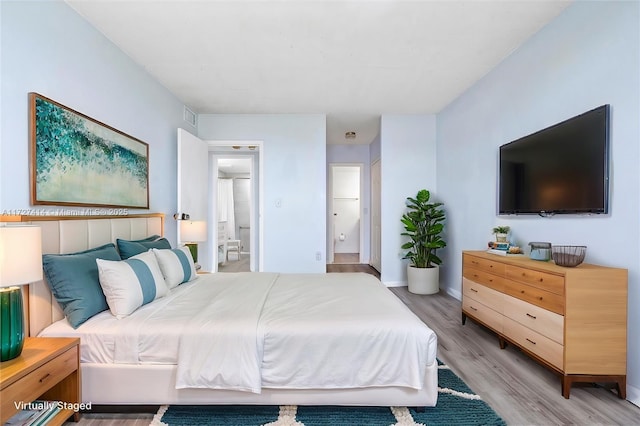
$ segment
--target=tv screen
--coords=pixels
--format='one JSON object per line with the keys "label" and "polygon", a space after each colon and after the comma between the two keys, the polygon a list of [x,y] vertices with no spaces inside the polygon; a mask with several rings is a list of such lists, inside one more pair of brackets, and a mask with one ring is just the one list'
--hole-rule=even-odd
{"label": "tv screen", "polygon": [[581,213],[608,213],[608,197],[609,105],[604,105],[597,108],[537,132],[501,146],[499,152],[499,214],[538,214],[543,215]]}

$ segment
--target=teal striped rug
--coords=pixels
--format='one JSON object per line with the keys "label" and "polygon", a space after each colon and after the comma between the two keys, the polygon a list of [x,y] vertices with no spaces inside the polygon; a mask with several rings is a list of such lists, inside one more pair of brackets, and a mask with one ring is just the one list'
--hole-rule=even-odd
{"label": "teal striped rug", "polygon": [[290,426],[360,426],[451,425],[506,425],[504,421],[450,369],[439,361],[438,384],[438,401],[436,407],[428,407],[421,413],[412,408],[402,407],[352,407],[330,406],[242,406],[238,405],[228,406],[188,406],[174,405],[161,407],[151,423],[152,426]]}

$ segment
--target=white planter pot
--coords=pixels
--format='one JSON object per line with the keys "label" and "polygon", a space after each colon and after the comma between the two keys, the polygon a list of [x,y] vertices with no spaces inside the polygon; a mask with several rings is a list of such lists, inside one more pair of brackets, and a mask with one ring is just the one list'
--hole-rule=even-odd
{"label": "white planter pot", "polygon": [[421,294],[425,295],[438,293],[439,289],[439,269],[437,266],[430,268],[417,268],[408,264],[407,268],[408,288],[409,292],[416,294]]}
{"label": "white planter pot", "polygon": [[507,242],[507,238],[508,234],[502,233],[497,233],[496,236],[496,241],[499,242]]}

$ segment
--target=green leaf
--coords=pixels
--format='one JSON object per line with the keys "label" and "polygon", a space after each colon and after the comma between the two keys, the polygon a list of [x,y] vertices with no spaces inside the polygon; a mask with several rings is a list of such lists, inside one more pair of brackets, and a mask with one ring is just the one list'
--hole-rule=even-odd
{"label": "green leaf", "polygon": [[418,191],[415,198],[411,197],[406,198],[406,205],[407,211],[402,215],[401,220],[404,226],[405,230],[401,235],[410,239],[410,242],[403,242],[402,249],[409,250],[403,258],[408,259],[417,267],[430,267],[441,264],[441,260],[436,254],[436,250],[442,248],[446,247],[446,243],[440,235],[444,229],[445,213],[441,206],[445,205],[441,202],[429,203],[431,195],[428,190],[424,189]]}

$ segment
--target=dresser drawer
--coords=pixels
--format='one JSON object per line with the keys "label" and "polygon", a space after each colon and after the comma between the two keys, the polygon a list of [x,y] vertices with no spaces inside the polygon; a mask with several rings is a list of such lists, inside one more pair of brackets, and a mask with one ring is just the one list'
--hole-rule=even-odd
{"label": "dresser drawer", "polygon": [[555,294],[564,295],[564,277],[543,272],[511,265],[507,265],[505,269],[507,278],[514,281],[518,281]]}
{"label": "dresser drawer", "polygon": [[505,278],[491,273],[486,272],[482,270],[470,267],[466,267],[463,272],[463,277],[467,279],[494,289],[501,292],[504,291]]}
{"label": "dresser drawer", "polygon": [[485,286],[477,283],[466,278],[463,278],[463,292],[464,296],[474,300],[486,306],[499,313],[503,313],[503,303],[502,301],[504,297],[509,297],[502,293]]}
{"label": "dresser drawer", "polygon": [[463,270],[466,270],[468,268],[472,268],[499,275],[504,277],[505,269],[505,265],[502,263],[466,254],[465,254],[463,258]]}
{"label": "dresser drawer", "polygon": [[505,284],[505,293],[509,295],[558,314],[564,315],[564,297],[535,287],[512,281],[507,281]]}
{"label": "dresser drawer", "polygon": [[563,346],[552,340],[524,326],[517,322],[505,317],[503,326],[504,328],[504,335],[515,342],[522,347],[535,354],[552,365],[561,370],[563,369]]}
{"label": "dresser drawer", "polygon": [[78,347],[76,346],[65,352],[39,367],[29,374],[13,383],[2,391],[2,398],[6,401],[23,401],[28,402],[37,398],[50,389],[78,368]]}
{"label": "dresser drawer", "polygon": [[503,329],[503,325],[502,324],[504,316],[500,313],[493,310],[487,306],[467,296],[463,295],[463,303],[462,301],[463,312],[472,317],[480,321],[493,329],[498,333],[502,333]]}
{"label": "dresser drawer", "polygon": [[503,311],[504,315],[517,322],[543,335],[560,344],[564,344],[564,317],[558,314],[531,304],[510,296],[505,295],[503,299]]}

